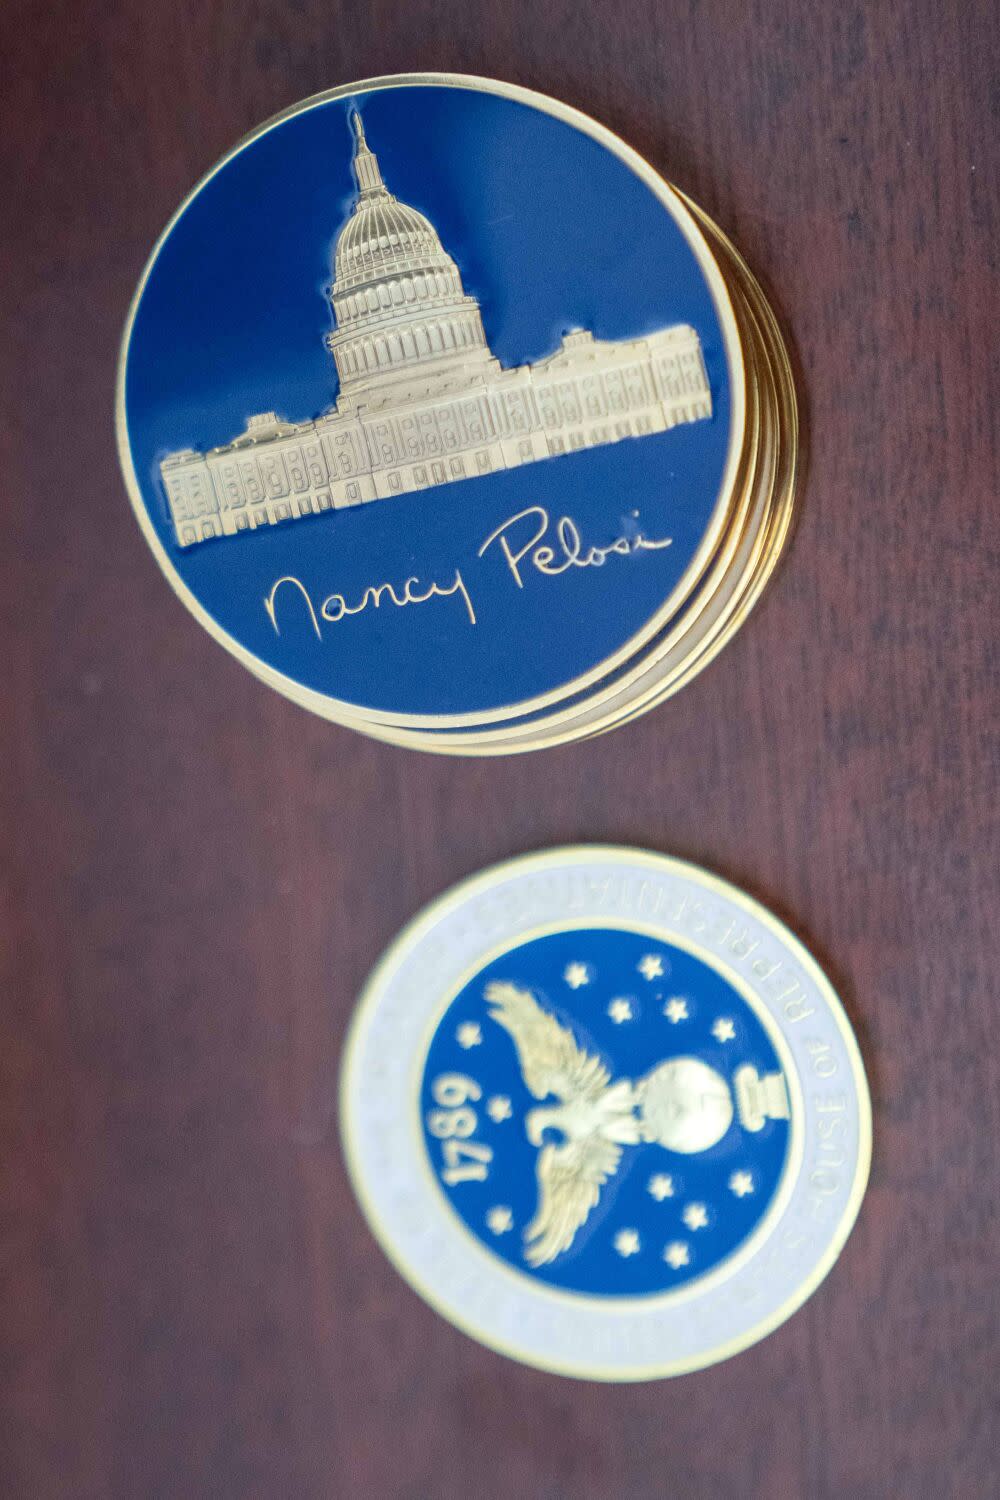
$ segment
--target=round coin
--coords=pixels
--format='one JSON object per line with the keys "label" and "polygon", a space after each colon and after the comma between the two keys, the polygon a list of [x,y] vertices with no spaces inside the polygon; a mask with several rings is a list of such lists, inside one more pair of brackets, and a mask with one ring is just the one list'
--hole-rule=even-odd
{"label": "round coin", "polygon": [[612,132],[554,99],[508,85],[455,75],[406,75],[351,84],[302,103],[256,130],[210,171],[177,212],[152,253],[129,314],[119,368],[117,423],[124,477],[143,532],[175,591],[216,640],[270,685],[324,716],[389,737],[497,727],[581,698],[646,652],[695,599],[744,502],[748,449],[746,353],[727,278],[684,199]]}
{"label": "round coin", "polygon": [[341,1097],[342,1129],[352,1181],[372,1230],[401,1273],[440,1313],[479,1341],[522,1362],[567,1375],[615,1382],[679,1375],[735,1354],[776,1328],[812,1293],[834,1263],[855,1220],[867,1180],[871,1141],[870,1103],[857,1043],[837,997],[813,958],[779,920],[747,895],[702,869],[662,856],[623,848],[581,847],[540,852],[488,870],[435,901],[398,938],[375,970],[359,1003],[344,1056]]}

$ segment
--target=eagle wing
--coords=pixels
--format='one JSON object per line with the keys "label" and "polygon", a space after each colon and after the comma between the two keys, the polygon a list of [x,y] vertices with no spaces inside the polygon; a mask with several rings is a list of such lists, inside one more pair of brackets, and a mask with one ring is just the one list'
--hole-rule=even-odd
{"label": "eagle wing", "polygon": [[622,1153],[618,1145],[595,1133],[585,1138],[559,1146],[547,1145],[540,1151],[537,1163],[538,1205],[535,1216],[525,1231],[525,1258],[533,1267],[547,1264],[568,1248],[598,1201],[601,1187],[616,1172]]}
{"label": "eagle wing", "polygon": [[570,1030],[539,1005],[530,992],[504,981],[493,981],[486,985],[485,997],[490,1007],[490,1016],[507,1030],[514,1040],[525,1085],[536,1098],[543,1099],[553,1094],[564,1100],[598,1098],[610,1084],[610,1074],[599,1059],[588,1054],[578,1046]]}

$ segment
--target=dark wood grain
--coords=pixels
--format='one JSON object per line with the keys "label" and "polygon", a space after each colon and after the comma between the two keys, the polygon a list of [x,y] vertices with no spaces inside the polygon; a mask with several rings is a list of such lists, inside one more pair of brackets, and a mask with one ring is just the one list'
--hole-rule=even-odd
{"label": "dark wood grain", "polygon": [[[3,111],[2,575],[3,684],[0,1319],[0,1494],[28,1500],[531,1497],[535,1500],[683,1497],[982,1497],[997,1492],[999,1041],[997,992],[997,178],[999,30],[992,0],[847,4],[522,0],[480,6],[451,0],[9,3]],[[152,239],[196,177],[254,124],[302,96],[357,77],[427,67],[502,76],[561,96],[616,128],[726,226],[773,292],[797,344],[810,426],[810,468],[794,547],[758,614],[713,667],[660,712],[605,740],[509,763],[453,762],[382,748],[315,720],[261,687],[201,632],[168,591],[134,524],[117,471],[110,413],[119,330]],[[829,965],[859,1030],[875,1089],[876,1145],[871,1191],[841,1263],[805,1309],[761,1346],[703,1374],[639,1388],[607,1388],[544,1377],[477,1347],[426,1309],[381,1258],[349,1194],[333,1106],[339,1047],[359,983],[386,941],[421,903],[462,875],[513,852],[573,839],[631,841],[692,857],[743,883],[782,913]]]}

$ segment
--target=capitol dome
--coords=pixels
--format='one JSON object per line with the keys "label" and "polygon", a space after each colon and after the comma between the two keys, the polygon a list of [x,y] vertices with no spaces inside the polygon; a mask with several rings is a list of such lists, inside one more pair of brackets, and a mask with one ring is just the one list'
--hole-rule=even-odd
{"label": "capitol dome", "polygon": [[[379,188],[360,193],[351,217],[337,240],[333,268],[338,292],[378,274],[390,274],[418,263],[450,262],[430,221],[415,209],[400,202],[386,190],[379,177]],[[363,146],[364,155],[377,167],[375,156]],[[356,162],[364,159],[360,152]]]}
{"label": "capitol dome", "polygon": [[358,192],[353,211],[336,242],[333,260],[334,281],[330,293],[337,330],[326,337],[337,366],[342,396],[372,404],[399,397],[399,380],[428,375],[435,381],[460,369],[471,379],[480,366],[484,375],[495,363],[486,342],[477,300],[465,294],[458,266],[444,248],[431,222],[415,208],[400,202],[386,189],[376,157],[368,146],[358,112],[351,117],[356,137],[354,164]]}

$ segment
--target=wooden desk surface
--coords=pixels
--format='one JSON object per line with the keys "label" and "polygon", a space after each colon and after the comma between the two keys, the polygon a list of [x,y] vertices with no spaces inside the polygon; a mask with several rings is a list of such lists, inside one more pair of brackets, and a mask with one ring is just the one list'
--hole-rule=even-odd
{"label": "wooden desk surface", "polygon": [[[607,1500],[611,1497],[982,1497],[997,1490],[999,1029],[997,1002],[997,184],[995,156],[1000,30],[992,0],[847,4],[522,0],[480,6],[449,0],[197,0],[14,4],[9,7],[0,155],[5,169],[2,496],[3,745],[0,1054],[0,1493],[20,1500],[194,1497]],[[554,93],[614,127],[719,218],[771,289],[798,346],[811,449],[797,537],[763,607],[715,665],[664,709],[606,740],[512,762],[452,762],[382,748],[312,718],[260,686],[198,629],[164,584],[133,520],[118,474],[110,416],[118,336],[152,239],[196,177],[257,121],[335,82],[408,68],[484,72]],[[865,1049],[877,1109],[874,1175],[858,1226],[834,1274],[791,1323],[737,1360],[674,1382],[612,1389],[543,1376],[477,1347],[432,1314],[395,1275],[370,1239],[345,1182],[333,1109],[339,1049],[357,987],[385,942],[426,898],[487,862],[540,845],[579,839],[636,842],[693,858],[748,886],[804,936],[838,982]]]}

